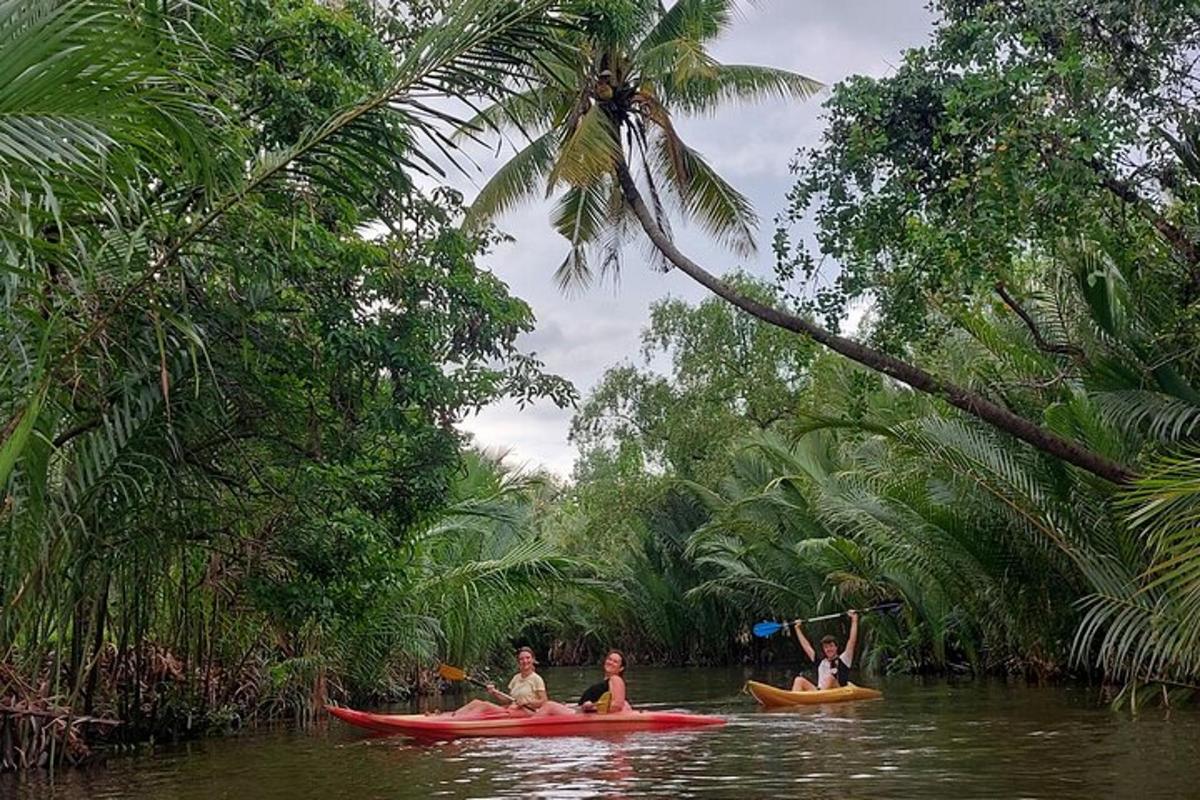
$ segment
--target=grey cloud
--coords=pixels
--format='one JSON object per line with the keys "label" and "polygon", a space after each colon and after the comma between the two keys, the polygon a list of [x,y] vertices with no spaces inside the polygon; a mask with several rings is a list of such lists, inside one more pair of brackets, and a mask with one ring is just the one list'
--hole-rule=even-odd
{"label": "grey cloud", "polygon": [[507,451],[506,463],[512,466],[542,466],[562,476],[569,474],[573,463],[573,453],[566,442],[572,411],[568,409],[559,409],[549,403],[534,404],[520,411],[513,402],[503,402],[490,407],[460,423],[459,428],[471,434],[476,445],[487,448],[499,448]]}

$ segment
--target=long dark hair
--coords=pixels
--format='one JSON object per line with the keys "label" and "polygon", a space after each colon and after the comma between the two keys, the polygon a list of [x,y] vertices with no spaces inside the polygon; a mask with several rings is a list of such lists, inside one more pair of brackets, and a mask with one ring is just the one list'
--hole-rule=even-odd
{"label": "long dark hair", "polygon": [[618,675],[623,676],[626,669],[627,663],[626,657],[622,651],[615,649],[611,649],[606,653],[606,658],[610,655],[614,654],[618,655],[621,660],[621,668]]}

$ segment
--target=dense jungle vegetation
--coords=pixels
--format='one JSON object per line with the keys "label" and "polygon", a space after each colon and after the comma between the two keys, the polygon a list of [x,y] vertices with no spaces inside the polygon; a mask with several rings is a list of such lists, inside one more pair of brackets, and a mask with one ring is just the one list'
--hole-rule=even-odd
{"label": "dense jungle vegetation", "polygon": [[[756,211],[675,133],[672,118],[738,102],[801,102],[819,87],[804,75],[714,61],[705,48],[735,21],[733,0],[618,0],[122,3],[105,0],[0,0],[0,719],[26,738],[46,717],[62,723],[45,741],[78,756],[86,734],[135,739],[233,727],[258,714],[307,718],[325,701],[394,698],[422,688],[433,664],[505,662],[514,644],[531,642],[548,661],[579,662],[617,644],[639,662],[725,663],[765,656],[747,632],[754,619],[904,600],[901,613],[866,620],[866,659],[878,669],[1091,677],[1136,697],[1181,698],[1200,682],[1200,114],[1200,13],[1193,3],[1066,0],[936,0],[937,28],[885,78],[853,77],[829,89],[825,137],[791,164],[796,183],[775,223],[776,275],[755,277],[732,268],[755,247]],[[533,314],[486,267],[508,207],[549,190],[563,192],[551,222],[569,241],[556,278],[567,285],[622,266],[622,246],[646,236],[662,258],[716,292],[701,304],[660,300],[643,335],[644,358],[614,365],[585,398],[517,345]],[[454,423],[496,399],[574,404],[578,460],[571,480],[515,473],[471,447]],[[520,148],[469,207],[450,190],[416,188],[461,163],[463,139],[492,140],[511,127]],[[670,235],[672,215],[692,219],[734,254],[710,273],[684,256],[688,237]],[[851,308],[869,309],[859,329],[842,331]]]}

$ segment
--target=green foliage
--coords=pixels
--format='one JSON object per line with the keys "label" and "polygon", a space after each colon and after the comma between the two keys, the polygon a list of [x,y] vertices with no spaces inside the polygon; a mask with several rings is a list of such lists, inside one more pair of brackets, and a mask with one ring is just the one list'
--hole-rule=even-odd
{"label": "green foliage", "polygon": [[[715,474],[724,458],[724,445],[751,429],[765,429],[792,415],[807,386],[807,369],[815,351],[812,345],[778,329],[764,326],[714,297],[694,308],[679,300],[662,301],[651,306],[651,320],[642,337],[645,368],[623,365],[608,370],[573,420],[571,435],[587,461],[594,450],[636,447],[648,468],[667,469],[684,478]],[[767,286],[740,275],[730,281],[746,294],[766,302],[775,296]],[[668,380],[649,368],[659,356],[670,358],[672,377]]]}
{"label": "green foliage", "polygon": [[[704,49],[733,20],[733,2],[599,2],[240,3],[125,5],[99,0],[0,3],[0,372],[0,652],[73,706],[121,715],[130,734],[250,707],[306,715],[329,695],[398,695],[433,658],[481,664],[528,640],[567,661],[619,644],[640,658],[680,662],[728,661],[753,654],[746,627],[753,619],[905,600],[902,615],[867,620],[867,659],[878,667],[1019,670],[1042,678],[1079,667],[1128,684],[1119,701],[1137,707],[1139,685],[1194,685],[1200,676],[1197,508],[1197,145],[1194,86],[1183,78],[1200,27],[1190,4],[944,2],[936,37],[885,80],[852,79],[833,93],[826,142],[802,160],[789,216],[817,209],[818,243],[843,271],[801,307],[839,321],[849,301],[874,298],[866,334],[1098,454],[1147,467],[1134,486],[1118,491],[875,374],[850,367],[781,330],[756,324],[719,301],[657,303],[643,338],[643,364],[614,366],[575,416],[571,434],[581,450],[572,487],[513,473],[465,449],[454,423],[498,398],[571,403],[574,389],[517,347],[532,312],[481,265],[496,237],[482,222],[547,184],[565,188],[554,223],[573,245],[561,279],[586,280],[593,245],[614,270],[631,220],[613,171],[634,159],[660,218],[677,209],[735,250],[749,247],[754,211],[675,135],[669,112],[702,113],[730,100],[805,97],[814,85],[793,73],[718,63]],[[515,126],[535,138],[486,186],[467,218],[453,192],[415,190],[414,173],[436,174],[462,135]],[[781,278],[812,277],[812,263],[780,231]],[[487,106],[469,123],[424,100],[431,94]],[[787,304],[780,290],[734,275],[737,291],[769,305]]]}
{"label": "green foliage", "polygon": [[504,537],[486,530],[477,553],[441,546],[449,534],[427,534],[446,513],[465,442],[454,423],[497,398],[570,403],[575,391],[515,344],[534,325],[530,308],[480,265],[494,240],[490,231],[461,232],[459,197],[440,188],[424,195],[413,187],[414,172],[437,173],[433,158],[459,120],[426,106],[419,94],[501,98],[512,75],[530,66],[524,44],[554,45],[554,3],[430,2],[404,8],[358,3],[168,3],[136,8],[97,0],[0,4],[1,109],[11,146],[0,147],[0,338],[6,355],[0,381],[0,651],[86,713],[98,705],[128,721],[127,735],[231,706],[308,712],[329,690],[398,692],[419,662],[445,650],[452,597],[473,594],[481,608],[566,569],[522,527]]}
{"label": "green foliage", "polygon": [[831,121],[820,147],[800,153],[793,165],[798,177],[777,238],[782,278],[814,280],[818,259],[802,243],[792,248],[789,227],[805,218],[815,219],[821,254],[837,259],[842,269],[832,284],[812,286],[808,306],[835,327],[850,301],[873,297],[879,318],[876,335],[896,348],[917,334],[938,334],[930,309],[991,291],[996,281],[1019,281],[1020,267],[1029,254],[1056,260],[1081,237],[1113,254],[1135,293],[1160,298],[1159,310],[1194,335],[1180,312],[1195,297],[1200,235],[1195,211],[1197,172],[1191,159],[1197,128],[1195,87],[1190,74],[1200,20],[1194,3],[1103,3],[1034,0],[1017,3],[938,2],[933,5],[944,16],[928,46],[908,51],[895,74],[878,79],[855,76],[836,86],[826,106]]}
{"label": "green foliage", "polygon": [[[664,376],[622,365],[611,370],[582,406],[572,429],[581,449],[574,500],[590,552],[614,574],[637,576],[621,595],[624,607],[593,613],[591,625],[628,642],[631,649],[681,660],[739,656],[747,622],[904,600],[901,615],[867,620],[866,664],[881,668],[1020,672],[1041,679],[1083,669],[1113,681],[1194,685],[1197,629],[1194,452],[1155,457],[1146,478],[1122,494],[1035,452],[1016,447],[988,427],[828,356],[794,349],[796,340],[761,326],[739,331],[738,319],[715,299],[694,307],[669,302],[656,306],[644,338],[648,354],[668,352],[672,369]],[[1175,365],[1149,361],[1144,338],[1156,310],[1125,294],[1111,258],[1090,247],[1064,274],[1053,261],[1030,259],[1019,270],[1032,283],[1005,287],[1006,302],[981,301],[929,316],[944,334],[913,349],[952,380],[1001,397],[1006,404],[1099,452],[1130,460],[1155,448],[1194,440],[1189,384]],[[589,629],[571,605],[561,612],[562,630]],[[715,647],[714,627],[723,629],[729,648]],[[755,408],[778,409],[763,425]]]}

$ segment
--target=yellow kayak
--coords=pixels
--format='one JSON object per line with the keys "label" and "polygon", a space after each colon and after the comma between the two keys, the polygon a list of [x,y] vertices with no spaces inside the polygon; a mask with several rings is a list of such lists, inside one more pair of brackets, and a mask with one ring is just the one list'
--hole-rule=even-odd
{"label": "yellow kayak", "polygon": [[877,690],[858,686],[853,683],[834,689],[800,692],[781,689],[771,685],[753,681],[747,681],[745,688],[760,704],[767,708],[771,708],[800,705],[831,703],[882,698],[882,693]]}

